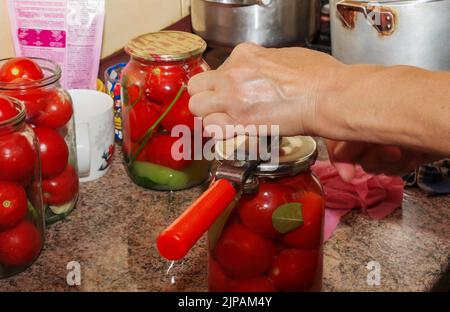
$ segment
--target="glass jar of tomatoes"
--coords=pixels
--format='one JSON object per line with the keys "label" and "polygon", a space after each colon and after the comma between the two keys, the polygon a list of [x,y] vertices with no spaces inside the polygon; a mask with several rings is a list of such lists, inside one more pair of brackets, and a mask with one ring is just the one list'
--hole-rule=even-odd
{"label": "glass jar of tomatoes", "polygon": [[123,152],[127,170],[133,181],[139,185],[148,188],[158,190],[179,190],[188,188],[201,183],[209,176],[210,163],[201,157],[194,157],[194,131],[201,137],[202,131],[201,124],[195,127],[194,117],[189,110],[189,95],[186,88],[188,80],[196,74],[205,71],[208,67],[201,57],[206,48],[206,42],[198,36],[189,33],[174,31],[163,31],[143,35],[132,40],[126,45],[125,50],[132,58],[122,72],[122,87]]}
{"label": "glass jar of tomatoes", "polygon": [[61,70],[57,64],[48,60],[36,58],[11,58],[0,60],[0,94],[7,95],[18,99],[25,104],[26,114],[26,121],[32,128],[40,144],[39,149],[40,153],[43,196],[46,223],[51,224],[64,218],[71,212],[75,205],[78,195],[78,181],[74,122],[72,102],[68,93],[60,86]]}
{"label": "glass jar of tomatoes", "polygon": [[22,271],[32,264],[39,254],[43,244],[44,222],[39,159],[38,154],[38,143],[32,130],[25,122],[25,109],[23,103],[15,99],[0,95],[0,279],[13,275]]}
{"label": "glass jar of tomatoes", "polygon": [[[241,197],[235,200],[215,222],[208,232],[209,260],[208,282],[210,291],[252,292],[293,291],[320,291],[322,282],[322,260],[324,209],[324,198],[321,185],[310,169],[317,156],[315,141],[309,137],[290,137],[281,139],[279,164],[260,163],[254,171],[249,173],[249,177],[241,187]],[[213,171],[216,175],[220,171],[223,178],[227,168],[220,167],[225,163],[215,163]],[[217,151],[220,155],[221,149],[219,144]],[[235,169],[229,172],[237,173]]]}

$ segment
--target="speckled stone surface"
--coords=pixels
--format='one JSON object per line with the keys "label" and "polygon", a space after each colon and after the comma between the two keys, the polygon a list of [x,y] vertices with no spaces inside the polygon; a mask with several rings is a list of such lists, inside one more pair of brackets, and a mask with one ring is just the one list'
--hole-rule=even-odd
{"label": "speckled stone surface", "polygon": [[[170,263],[160,258],[155,247],[155,237],[167,225],[191,202],[201,193],[202,187],[176,193],[154,192],[135,186],[126,175],[119,152],[115,157],[112,169],[102,179],[82,185],[78,206],[66,221],[51,226],[46,233],[46,245],[41,255],[34,265],[24,272],[14,277],[0,281],[0,291],[206,291],[206,251],[204,238],[182,263],[175,263],[169,271]],[[405,193],[403,208],[382,221],[374,221],[356,212],[347,215],[337,229],[333,237],[325,244],[324,271],[324,291],[428,291],[447,284],[449,269],[450,245],[450,197],[425,197],[422,191],[411,189]],[[77,260],[81,266],[81,286],[67,286],[67,263]],[[369,261],[377,261],[381,268],[381,286],[368,286],[367,281],[368,270],[366,266]]]}

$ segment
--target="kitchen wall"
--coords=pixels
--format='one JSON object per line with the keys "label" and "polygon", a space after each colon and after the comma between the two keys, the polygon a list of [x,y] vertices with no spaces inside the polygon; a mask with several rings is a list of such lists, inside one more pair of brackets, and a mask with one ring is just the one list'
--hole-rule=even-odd
{"label": "kitchen wall", "polygon": [[[189,0],[105,0],[106,4],[106,17],[103,44],[102,57],[107,56],[122,48],[125,43],[131,38],[137,35],[144,33],[158,30],[167,26],[178,20],[183,16],[187,15],[189,11]],[[7,11],[7,0],[0,0],[0,58],[11,56],[14,54],[11,37],[11,33],[9,25],[9,19]]]}

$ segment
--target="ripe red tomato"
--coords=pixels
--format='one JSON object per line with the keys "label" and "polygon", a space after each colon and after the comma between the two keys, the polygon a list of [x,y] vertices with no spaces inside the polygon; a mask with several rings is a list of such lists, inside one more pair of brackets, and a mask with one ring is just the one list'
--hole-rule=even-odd
{"label": "ripe red tomato", "polygon": [[204,71],[209,69],[209,66],[205,64],[203,65],[206,65],[206,68],[201,65],[202,64],[197,63],[195,64],[191,64],[191,69],[189,71],[188,77],[189,79],[200,73],[204,72]]}
{"label": "ripe red tomato", "polygon": [[23,220],[16,226],[0,233],[0,264],[4,265],[4,266],[13,268],[28,265],[38,256],[42,246],[42,241],[41,234],[34,224],[27,220]]}
{"label": "ripe red tomato", "polygon": [[16,79],[21,78],[27,78],[33,80],[39,80],[44,78],[44,74],[42,70],[36,62],[29,58],[17,57],[6,61],[1,65],[0,70],[0,81],[5,82],[11,82]]}
{"label": "ripe red tomato", "polygon": [[18,111],[15,106],[13,102],[12,102],[7,98],[0,96],[0,122],[6,121],[18,115]]}
{"label": "ripe red tomato", "polygon": [[143,137],[147,130],[155,124],[160,115],[160,107],[156,104],[149,102],[145,101],[141,101],[133,107],[125,117],[124,122],[124,127],[130,135],[131,139],[136,142],[142,137]]}
{"label": "ripe red tomato", "polygon": [[298,190],[300,189],[307,190],[318,193],[318,194],[322,193],[322,188],[320,184],[316,178],[312,175],[309,173],[304,173],[306,174],[301,174],[291,177],[284,178],[280,181],[282,185]]}
{"label": "ripe red tomato", "polygon": [[146,94],[149,99],[158,103],[164,103],[171,102],[175,97],[181,87],[183,83],[188,81],[188,76],[186,71],[183,66],[175,65],[168,65],[166,66],[152,67],[148,69],[148,74],[146,80]]}
{"label": "ripe red tomato", "polygon": [[27,199],[26,194],[22,186],[16,183],[12,182],[5,182],[0,181],[0,231],[10,228],[14,226],[20,222],[25,216],[27,212]]}
{"label": "ripe red tomato", "polygon": [[44,88],[32,88],[34,89],[18,90],[10,93],[9,95],[20,100],[24,102],[26,110],[27,120],[31,122],[43,111],[47,103],[47,98],[49,97],[50,91]]}
{"label": "ripe red tomato", "polygon": [[314,284],[319,268],[319,252],[315,250],[286,249],[281,251],[274,261],[270,270],[270,277],[273,282],[276,289],[283,291],[306,291]]}
{"label": "ripe red tomato", "polygon": [[225,229],[215,248],[214,253],[215,257],[220,265],[224,269],[225,274],[233,278],[242,279],[246,279],[255,277],[267,271],[275,255],[275,247],[272,241],[266,239],[256,234],[241,224],[233,224]]}
{"label": "ripe red tomato", "polygon": [[228,290],[228,285],[230,281],[230,280],[225,274],[218,263],[216,262],[212,256],[209,257],[208,281],[208,287],[210,291],[217,292],[223,292]]}
{"label": "ripe red tomato", "polygon": [[286,203],[292,202],[290,189],[281,186],[274,183],[261,182],[257,195],[243,196],[239,203],[238,209],[240,218],[243,224],[253,231],[268,238],[275,238],[281,234],[272,226],[272,214],[278,207]]}
{"label": "ripe red tomato", "polygon": [[41,164],[42,175],[43,179],[48,179],[56,176],[62,173],[65,168],[67,167],[69,152],[67,145],[65,141],[57,131],[53,129],[44,127],[40,127],[33,129],[38,139],[40,148]]}
{"label": "ripe red tomato", "polygon": [[34,120],[33,122],[35,126],[41,127],[60,128],[66,125],[72,117],[73,113],[72,105],[67,95],[63,92],[56,90],[47,97],[46,104],[41,111]]}
{"label": "ripe red tomato", "polygon": [[[189,127],[192,132],[194,128],[194,115],[190,112],[189,108],[189,104],[190,96],[188,92],[184,91],[177,102],[174,105],[168,113],[164,118],[161,123],[164,129],[170,132],[175,126],[180,125],[185,125]],[[166,102],[162,109],[163,113],[167,109],[171,102]]]}
{"label": "ripe red tomato", "polygon": [[144,84],[147,73],[144,69],[145,67],[136,62],[129,62],[123,70],[122,80],[121,87],[122,97],[123,103],[125,108],[133,104],[137,103],[137,101],[141,99],[144,94],[144,90],[145,86]]}
{"label": "ripe red tomato", "polygon": [[305,192],[298,200],[302,205],[303,225],[300,227],[292,231],[285,234],[282,238],[282,243],[290,247],[305,248],[316,248],[320,246],[322,237],[322,231],[324,215],[324,201],[321,196],[313,192]]}
{"label": "ripe red tomato", "polygon": [[231,281],[229,286],[228,291],[233,292],[274,292],[276,291],[271,280],[265,276],[260,276],[252,279],[248,279],[238,280],[236,279]]}
{"label": "ripe red tomato", "polygon": [[[147,160],[150,162],[171,168],[177,170],[182,170],[192,164],[192,159],[185,159],[175,160],[172,154],[172,147],[180,138],[173,137],[169,134],[156,134],[150,141],[146,148],[146,152]],[[184,153],[184,148],[185,144],[183,144],[179,150],[175,150],[174,153]],[[192,158],[192,147],[191,145],[190,158]]]}
{"label": "ripe red tomato", "polygon": [[43,198],[45,204],[60,206],[59,205],[65,204],[73,200],[78,192],[79,187],[79,183],[77,174],[74,169],[71,165],[67,165],[64,171],[59,175],[51,179],[43,180],[42,184]]}
{"label": "ripe red tomato", "polygon": [[27,137],[19,133],[12,133],[1,137],[0,144],[0,180],[12,181],[22,183],[30,181],[33,175],[37,157],[37,153],[33,146],[30,142]]}

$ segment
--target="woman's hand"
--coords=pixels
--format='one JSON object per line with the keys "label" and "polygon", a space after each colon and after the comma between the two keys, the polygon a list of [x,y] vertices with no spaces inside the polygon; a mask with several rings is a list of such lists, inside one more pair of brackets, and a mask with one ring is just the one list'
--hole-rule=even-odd
{"label": "woman's hand", "polygon": [[[191,96],[190,109],[195,115],[203,117],[204,126],[215,125],[220,126],[279,125],[279,134],[283,136],[300,135],[314,135],[337,141],[328,143],[331,159],[338,167],[345,168],[341,172],[347,179],[352,177],[352,163],[361,164],[365,170],[372,173],[403,174],[424,163],[450,155],[448,136],[450,132],[450,88],[450,72],[433,72],[410,66],[344,65],[328,55],[301,48],[268,49],[247,43],[238,46],[224,64],[217,70],[199,74],[191,79],[188,86]],[[227,137],[242,133],[223,133]]]}
{"label": "woman's hand", "polygon": [[372,143],[356,142],[335,141],[327,140],[326,143],[330,160],[338,171],[341,177],[345,181],[349,181],[354,177],[355,171],[355,164],[359,164],[367,173],[378,174],[397,175],[401,176],[411,172],[421,165],[439,159],[439,157],[430,155],[425,153],[408,150],[393,146],[373,144]]}
{"label": "woman's hand", "polygon": [[244,126],[253,125],[280,125],[280,135],[314,134],[316,125],[316,107],[320,95],[329,93],[339,87],[340,76],[339,71],[343,65],[328,55],[300,48],[270,49],[263,48],[251,43],[246,43],[238,46],[224,64],[217,70],[198,74],[189,81],[189,91],[191,95],[190,108],[192,113],[203,118],[204,126],[217,125],[224,129],[226,125],[240,125]]}

